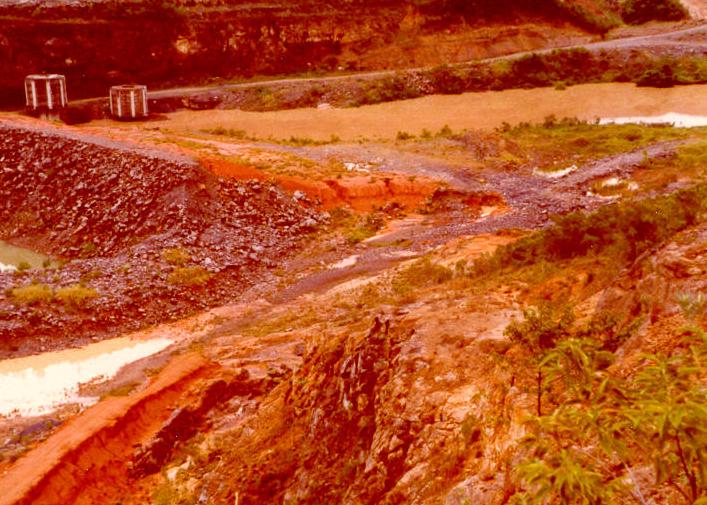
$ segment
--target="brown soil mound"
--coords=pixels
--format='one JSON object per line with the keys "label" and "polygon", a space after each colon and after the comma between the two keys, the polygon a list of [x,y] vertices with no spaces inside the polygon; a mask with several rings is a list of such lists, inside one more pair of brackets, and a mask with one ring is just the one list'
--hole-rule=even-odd
{"label": "brown soil mound", "polygon": [[279,186],[290,191],[300,191],[305,193],[309,199],[320,203],[324,209],[330,209],[347,206],[357,211],[369,211],[373,208],[381,207],[393,201],[411,208],[417,207],[434,193],[440,184],[425,177],[412,178],[394,174],[377,174],[375,178],[360,176],[353,176],[337,179],[313,180],[298,176],[277,175],[271,176],[253,167],[216,158],[202,158],[200,163],[215,174],[234,179],[254,179],[263,180],[272,179]]}

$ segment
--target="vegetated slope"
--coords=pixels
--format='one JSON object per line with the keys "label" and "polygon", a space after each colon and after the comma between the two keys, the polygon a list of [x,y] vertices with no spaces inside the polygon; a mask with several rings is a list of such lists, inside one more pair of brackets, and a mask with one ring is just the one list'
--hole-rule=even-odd
{"label": "vegetated slope", "polygon": [[[608,375],[630,388],[635,374],[646,367],[643,353],[682,353],[685,321],[679,311],[680,292],[696,296],[707,289],[706,234],[704,220],[695,225],[694,217],[705,212],[704,192],[700,204],[689,206],[666,227],[649,216],[620,215],[639,237],[652,235],[654,228],[675,234],[659,245],[642,243],[643,254],[634,262],[621,255],[620,240],[595,255],[581,254],[552,268],[539,256],[535,265],[465,279],[464,266],[454,271],[435,263],[420,263],[392,278],[392,285],[376,282],[344,300],[333,298],[328,320],[301,331],[308,335],[302,366],[260,402],[259,410],[240,414],[207,441],[186,448],[184,454],[199,453],[199,462],[174,481],[164,481],[159,493],[177,503],[200,495],[212,503],[281,503],[442,504],[449,505],[506,503],[511,496],[539,489],[523,479],[521,463],[544,457],[550,474],[558,451],[546,452],[519,442],[540,423],[525,423],[536,410],[535,366],[552,344],[532,355],[505,327],[517,310],[510,297],[533,303],[553,301],[559,304],[536,329],[542,338],[556,335],[565,346],[586,340],[616,361],[607,372],[606,364],[591,377]],[[655,439],[637,449],[634,438],[622,440],[632,449],[621,454],[625,465],[619,467],[592,442],[589,427],[565,422],[554,435],[562,438],[573,432],[575,440],[563,438],[565,453],[590,454],[592,461],[576,460],[581,473],[587,468],[606,479],[598,483],[620,503],[637,503],[636,490],[657,503],[683,503],[675,486],[690,487],[680,469],[669,478],[653,469],[650,455]],[[570,397],[578,369],[576,363],[569,376],[551,375],[539,394],[542,413],[550,417]],[[564,496],[579,501],[594,489],[580,472],[577,484],[564,487]],[[583,320],[557,322],[567,302],[575,304]],[[600,484],[627,475],[636,480],[621,489]],[[692,310],[693,324],[705,325],[704,298],[701,311]],[[657,461],[667,462],[675,448],[667,448]],[[694,444],[704,444],[704,430],[697,432]],[[572,236],[572,226],[552,232]],[[367,320],[373,324],[366,332],[360,324]],[[621,408],[633,408],[629,398]],[[654,426],[646,420],[646,434]],[[382,310],[387,316],[372,320]],[[559,483],[549,493],[561,492]],[[628,205],[621,212],[639,209]]]}
{"label": "vegetated slope", "polygon": [[[536,1],[520,0],[462,2],[454,0],[429,0],[418,2],[399,0],[317,2],[310,0],[293,2],[270,1],[257,3],[239,1],[190,3],[145,1],[125,2],[108,1],[77,5],[71,4],[0,6],[0,96],[6,105],[20,105],[22,101],[22,80],[25,75],[43,70],[67,74],[70,98],[104,95],[109,84],[137,81],[151,86],[199,82],[209,78],[222,78],[346,68],[354,69],[407,66],[413,64],[442,64],[463,56],[469,51],[443,51],[431,60],[408,61],[410,50],[424,45],[439,51],[446,45],[477,45],[489,55],[547,45],[552,37],[554,27],[562,28],[571,36],[581,35],[583,29],[598,30],[612,23],[612,11],[603,0],[566,3],[553,0]],[[486,26],[498,27],[522,25],[527,23],[537,25],[526,34],[523,27],[506,32],[494,30],[476,39],[456,36]],[[393,59],[388,48],[407,47]]]}
{"label": "vegetated slope", "polygon": [[[31,347],[62,346],[62,335],[78,339],[97,332],[141,325],[184,314],[190,310],[226,300],[251,285],[263,267],[273,267],[278,259],[292,250],[304,233],[315,229],[323,218],[267,182],[223,180],[188,160],[111,143],[103,139],[87,139],[48,128],[44,130],[3,124],[0,128],[0,237],[58,256],[69,262],[59,268],[0,275],[0,344],[3,352],[17,350],[19,344]],[[79,286],[91,291],[75,291],[84,298],[69,301],[54,297],[60,289]],[[32,285],[41,287],[41,293],[26,292]]]}

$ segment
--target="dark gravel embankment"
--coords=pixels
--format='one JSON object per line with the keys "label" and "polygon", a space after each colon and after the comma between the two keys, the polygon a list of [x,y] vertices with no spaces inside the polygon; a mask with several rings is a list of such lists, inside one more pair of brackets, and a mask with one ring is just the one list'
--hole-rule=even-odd
{"label": "dark gravel embankment", "polygon": [[[232,299],[259,279],[257,275],[295,249],[300,237],[318,226],[322,217],[270,184],[254,181],[242,182],[220,179],[188,159],[51,129],[42,130],[0,122],[0,237],[67,261],[61,268],[0,274],[0,357],[63,347],[184,315],[195,310]],[[99,294],[81,307],[68,307],[55,299],[30,304],[17,303],[10,290],[33,283],[44,284],[53,290],[80,283]],[[190,278],[175,281],[174,270],[187,267],[191,273],[210,273],[208,282],[189,286]],[[165,249],[180,249],[177,259],[164,255]]]}

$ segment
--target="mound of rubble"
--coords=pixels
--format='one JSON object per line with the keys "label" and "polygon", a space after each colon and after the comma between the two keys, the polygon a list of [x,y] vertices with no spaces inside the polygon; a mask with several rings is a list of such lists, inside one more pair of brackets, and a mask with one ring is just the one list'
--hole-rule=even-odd
{"label": "mound of rubble", "polygon": [[306,227],[316,224],[310,216],[274,187],[266,187],[260,183],[247,185],[215,177],[191,161],[149,152],[133,152],[126,146],[113,146],[84,142],[52,132],[44,132],[0,125],[0,236],[30,238],[43,244],[53,253],[68,257],[114,254],[147,237],[152,237],[164,244],[204,246],[238,256],[240,252],[253,247],[276,248]]}
{"label": "mound of rubble", "polygon": [[[32,334],[44,349],[58,334],[97,334],[113,327],[133,327],[154,322],[228,299],[243,291],[265,267],[272,267],[295,247],[300,236],[317,228],[322,219],[319,213],[270,184],[259,181],[237,181],[218,178],[187,158],[53,129],[43,129],[0,122],[0,238],[20,243],[67,261],[61,268],[0,275],[0,353],[19,351],[18,344]],[[54,302],[30,307],[13,304],[8,290],[31,283],[47,284],[53,289],[75,284],[85,284],[100,295],[83,311],[69,311]],[[211,274],[208,286],[185,286],[169,281],[169,274],[180,265]],[[164,251],[172,249],[180,252],[179,265],[165,257]]]}

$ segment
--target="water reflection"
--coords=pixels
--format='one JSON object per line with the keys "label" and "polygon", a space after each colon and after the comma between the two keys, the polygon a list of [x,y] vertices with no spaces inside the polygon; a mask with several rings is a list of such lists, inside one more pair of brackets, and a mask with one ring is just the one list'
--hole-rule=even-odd
{"label": "water reflection", "polygon": [[96,402],[97,398],[83,397],[79,396],[79,385],[90,381],[110,379],[115,376],[122,366],[161,351],[174,342],[170,339],[164,338],[140,341],[124,338],[119,338],[90,345],[84,348],[48,353],[36,356],[0,361],[0,415],[7,416],[21,415],[26,416],[45,414],[66,403],[77,403],[88,405]]}
{"label": "water reflection", "polygon": [[32,268],[41,268],[49,258],[41,254],[25,248],[15,246],[0,240],[0,272],[15,271],[18,266],[23,263]]}
{"label": "water reflection", "polygon": [[707,116],[692,115],[676,113],[668,113],[658,116],[638,116],[628,117],[602,118],[599,124],[671,124],[676,127],[681,127],[686,128],[707,126]]}

